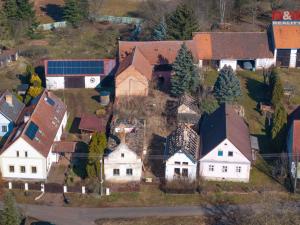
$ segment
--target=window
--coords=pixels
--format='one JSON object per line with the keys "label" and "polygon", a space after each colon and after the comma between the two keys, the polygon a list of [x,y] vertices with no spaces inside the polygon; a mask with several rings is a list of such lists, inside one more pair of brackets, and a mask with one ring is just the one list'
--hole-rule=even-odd
{"label": "window", "polygon": [[113,175],[115,176],[119,176],[120,174],[120,170],[118,169],[113,169]]}
{"label": "window", "polygon": [[209,165],[209,171],[212,172],[214,171],[214,165]]}
{"label": "window", "polygon": [[9,166],[9,171],[10,173],[14,173],[14,166]]}
{"label": "window", "polygon": [[177,165],[180,165],[181,163],[177,161],[175,161],[176,166]]}
{"label": "window", "polygon": [[188,177],[188,169],[184,168],[182,170],[182,176],[184,177]]}
{"label": "window", "polygon": [[188,162],[184,162],[181,164],[185,165],[188,165]]}
{"label": "window", "polygon": [[241,166],[237,166],[236,168],[236,172],[239,173],[241,173]]}
{"label": "window", "polygon": [[19,151],[17,151],[16,154],[17,157],[19,157]]}
{"label": "window", "polygon": [[31,168],[31,172],[34,174],[38,173],[37,172],[37,167],[33,166]]}
{"label": "window", "polygon": [[20,171],[21,173],[25,173],[26,171],[25,166],[20,166]]}
{"label": "window", "polygon": [[180,176],[180,168],[175,168],[174,170],[174,174]]}
{"label": "window", "polygon": [[232,157],[233,156],[233,152],[231,151],[229,151],[228,154],[229,157]]}
{"label": "window", "polygon": [[121,153],[121,157],[124,158],[124,153]]}
{"label": "window", "polygon": [[223,156],[223,151],[221,150],[218,151],[218,156]]}
{"label": "window", "polygon": [[28,153],[29,152],[25,151],[25,157],[28,157]]}
{"label": "window", "polygon": [[222,172],[225,173],[227,172],[227,166],[223,166],[222,168]]}
{"label": "window", "polygon": [[131,176],[132,176],[133,172],[133,170],[131,169],[126,169],[126,175]]}
{"label": "window", "polygon": [[2,126],[2,132],[7,132],[7,126]]}

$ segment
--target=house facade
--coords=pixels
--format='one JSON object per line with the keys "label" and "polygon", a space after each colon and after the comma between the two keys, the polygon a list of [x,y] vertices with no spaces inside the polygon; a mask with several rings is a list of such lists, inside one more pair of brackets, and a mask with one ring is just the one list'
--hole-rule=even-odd
{"label": "house facade", "polygon": [[7,90],[0,94],[0,137],[7,137],[12,131],[16,124],[19,117],[25,106],[22,102],[17,99],[16,96]]}
{"label": "house facade", "polygon": [[199,176],[207,180],[220,180],[244,182],[248,182],[250,178],[251,163],[253,158],[253,153],[251,147],[249,130],[242,117],[239,116],[232,105],[226,104],[222,104],[216,111],[204,118],[201,124],[200,131],[201,141],[199,166]]}
{"label": "house facade", "polygon": [[167,138],[164,156],[165,166],[165,179],[168,181],[179,179],[186,179],[190,181],[196,180],[197,176],[198,157],[199,149],[199,137],[197,133],[193,129],[188,126],[184,124],[180,124]]}
{"label": "house facade", "polygon": [[98,87],[102,79],[107,76],[111,74],[115,67],[116,63],[114,59],[54,59],[50,60],[45,60],[44,64],[45,68],[45,73],[46,85],[47,89],[52,90],[62,89],[69,88],[94,88]]}
{"label": "house facade", "polygon": [[24,109],[24,112],[21,116],[19,125],[17,126],[9,136],[4,146],[0,156],[0,161],[2,176],[5,179],[36,180],[46,180],[49,172],[53,163],[57,162],[59,158],[58,154],[53,152],[53,143],[59,141],[67,122],[67,114],[66,107],[60,99],[50,92],[44,91],[39,97],[38,101],[34,104]]}

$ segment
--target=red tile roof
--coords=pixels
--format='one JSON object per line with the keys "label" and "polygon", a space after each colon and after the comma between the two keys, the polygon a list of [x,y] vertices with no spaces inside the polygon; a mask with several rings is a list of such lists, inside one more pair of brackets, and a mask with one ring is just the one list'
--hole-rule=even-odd
{"label": "red tile roof", "polygon": [[194,44],[195,43],[192,40],[188,41],[156,41],[138,42],[120,41],[119,44],[119,53],[120,61],[123,61],[137,46],[143,56],[149,61],[151,65],[164,64],[169,64],[173,63],[182,44],[186,43],[187,47],[191,50],[196,60],[197,56],[196,51]]}
{"label": "red tile roof", "polygon": [[300,120],[294,120],[293,123],[293,141],[292,145],[293,155],[298,154],[300,155]]}
{"label": "red tile roof", "polygon": [[[21,137],[29,144],[39,152],[45,157],[47,157],[51,149],[53,143],[63,119],[67,109],[65,104],[56,96],[51,92],[45,90],[38,98],[38,100],[36,104],[25,109],[26,113],[31,113],[29,120],[24,123],[19,125],[9,137],[7,142],[3,148],[6,149],[17,139],[15,138]],[[33,123],[38,126],[38,130],[32,139],[26,134],[27,130],[31,123]],[[49,99],[53,100],[53,105],[49,104]],[[26,115],[23,112],[22,115]]]}
{"label": "red tile roof", "polygon": [[105,132],[106,130],[106,121],[104,118],[100,118],[95,115],[87,114],[83,114],[80,121],[79,128],[81,130],[92,132]]}
{"label": "red tile roof", "polygon": [[76,148],[76,146],[77,142],[57,141],[59,142],[54,142],[53,147],[53,152],[56,153],[71,153],[75,152]]}
{"label": "red tile roof", "polygon": [[275,43],[275,48],[280,49],[289,49],[300,48],[300,26],[286,25],[274,25],[273,28],[274,41]]}

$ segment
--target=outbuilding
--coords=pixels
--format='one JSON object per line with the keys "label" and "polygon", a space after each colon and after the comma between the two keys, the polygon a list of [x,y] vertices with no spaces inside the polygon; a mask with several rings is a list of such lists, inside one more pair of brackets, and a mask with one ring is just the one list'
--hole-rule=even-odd
{"label": "outbuilding", "polygon": [[94,88],[98,87],[102,79],[107,76],[110,75],[115,67],[116,63],[114,59],[56,59],[54,60],[45,60],[45,73],[46,83],[47,89],[52,90],[70,88]]}

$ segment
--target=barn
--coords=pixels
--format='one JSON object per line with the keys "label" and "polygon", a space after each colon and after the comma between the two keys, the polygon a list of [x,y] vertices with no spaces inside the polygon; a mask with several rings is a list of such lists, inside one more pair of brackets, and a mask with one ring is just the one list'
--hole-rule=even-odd
{"label": "barn", "polygon": [[273,44],[274,50],[274,54],[276,58],[276,66],[283,67],[287,67],[293,68],[300,67],[300,11],[274,11],[272,17],[273,21],[272,22]]}
{"label": "barn", "polygon": [[105,77],[111,74],[114,69],[116,65],[116,61],[113,59],[56,59],[50,60],[45,60],[45,73],[46,85],[47,89],[52,90],[62,89],[69,88],[95,88],[99,85],[101,80]]}

